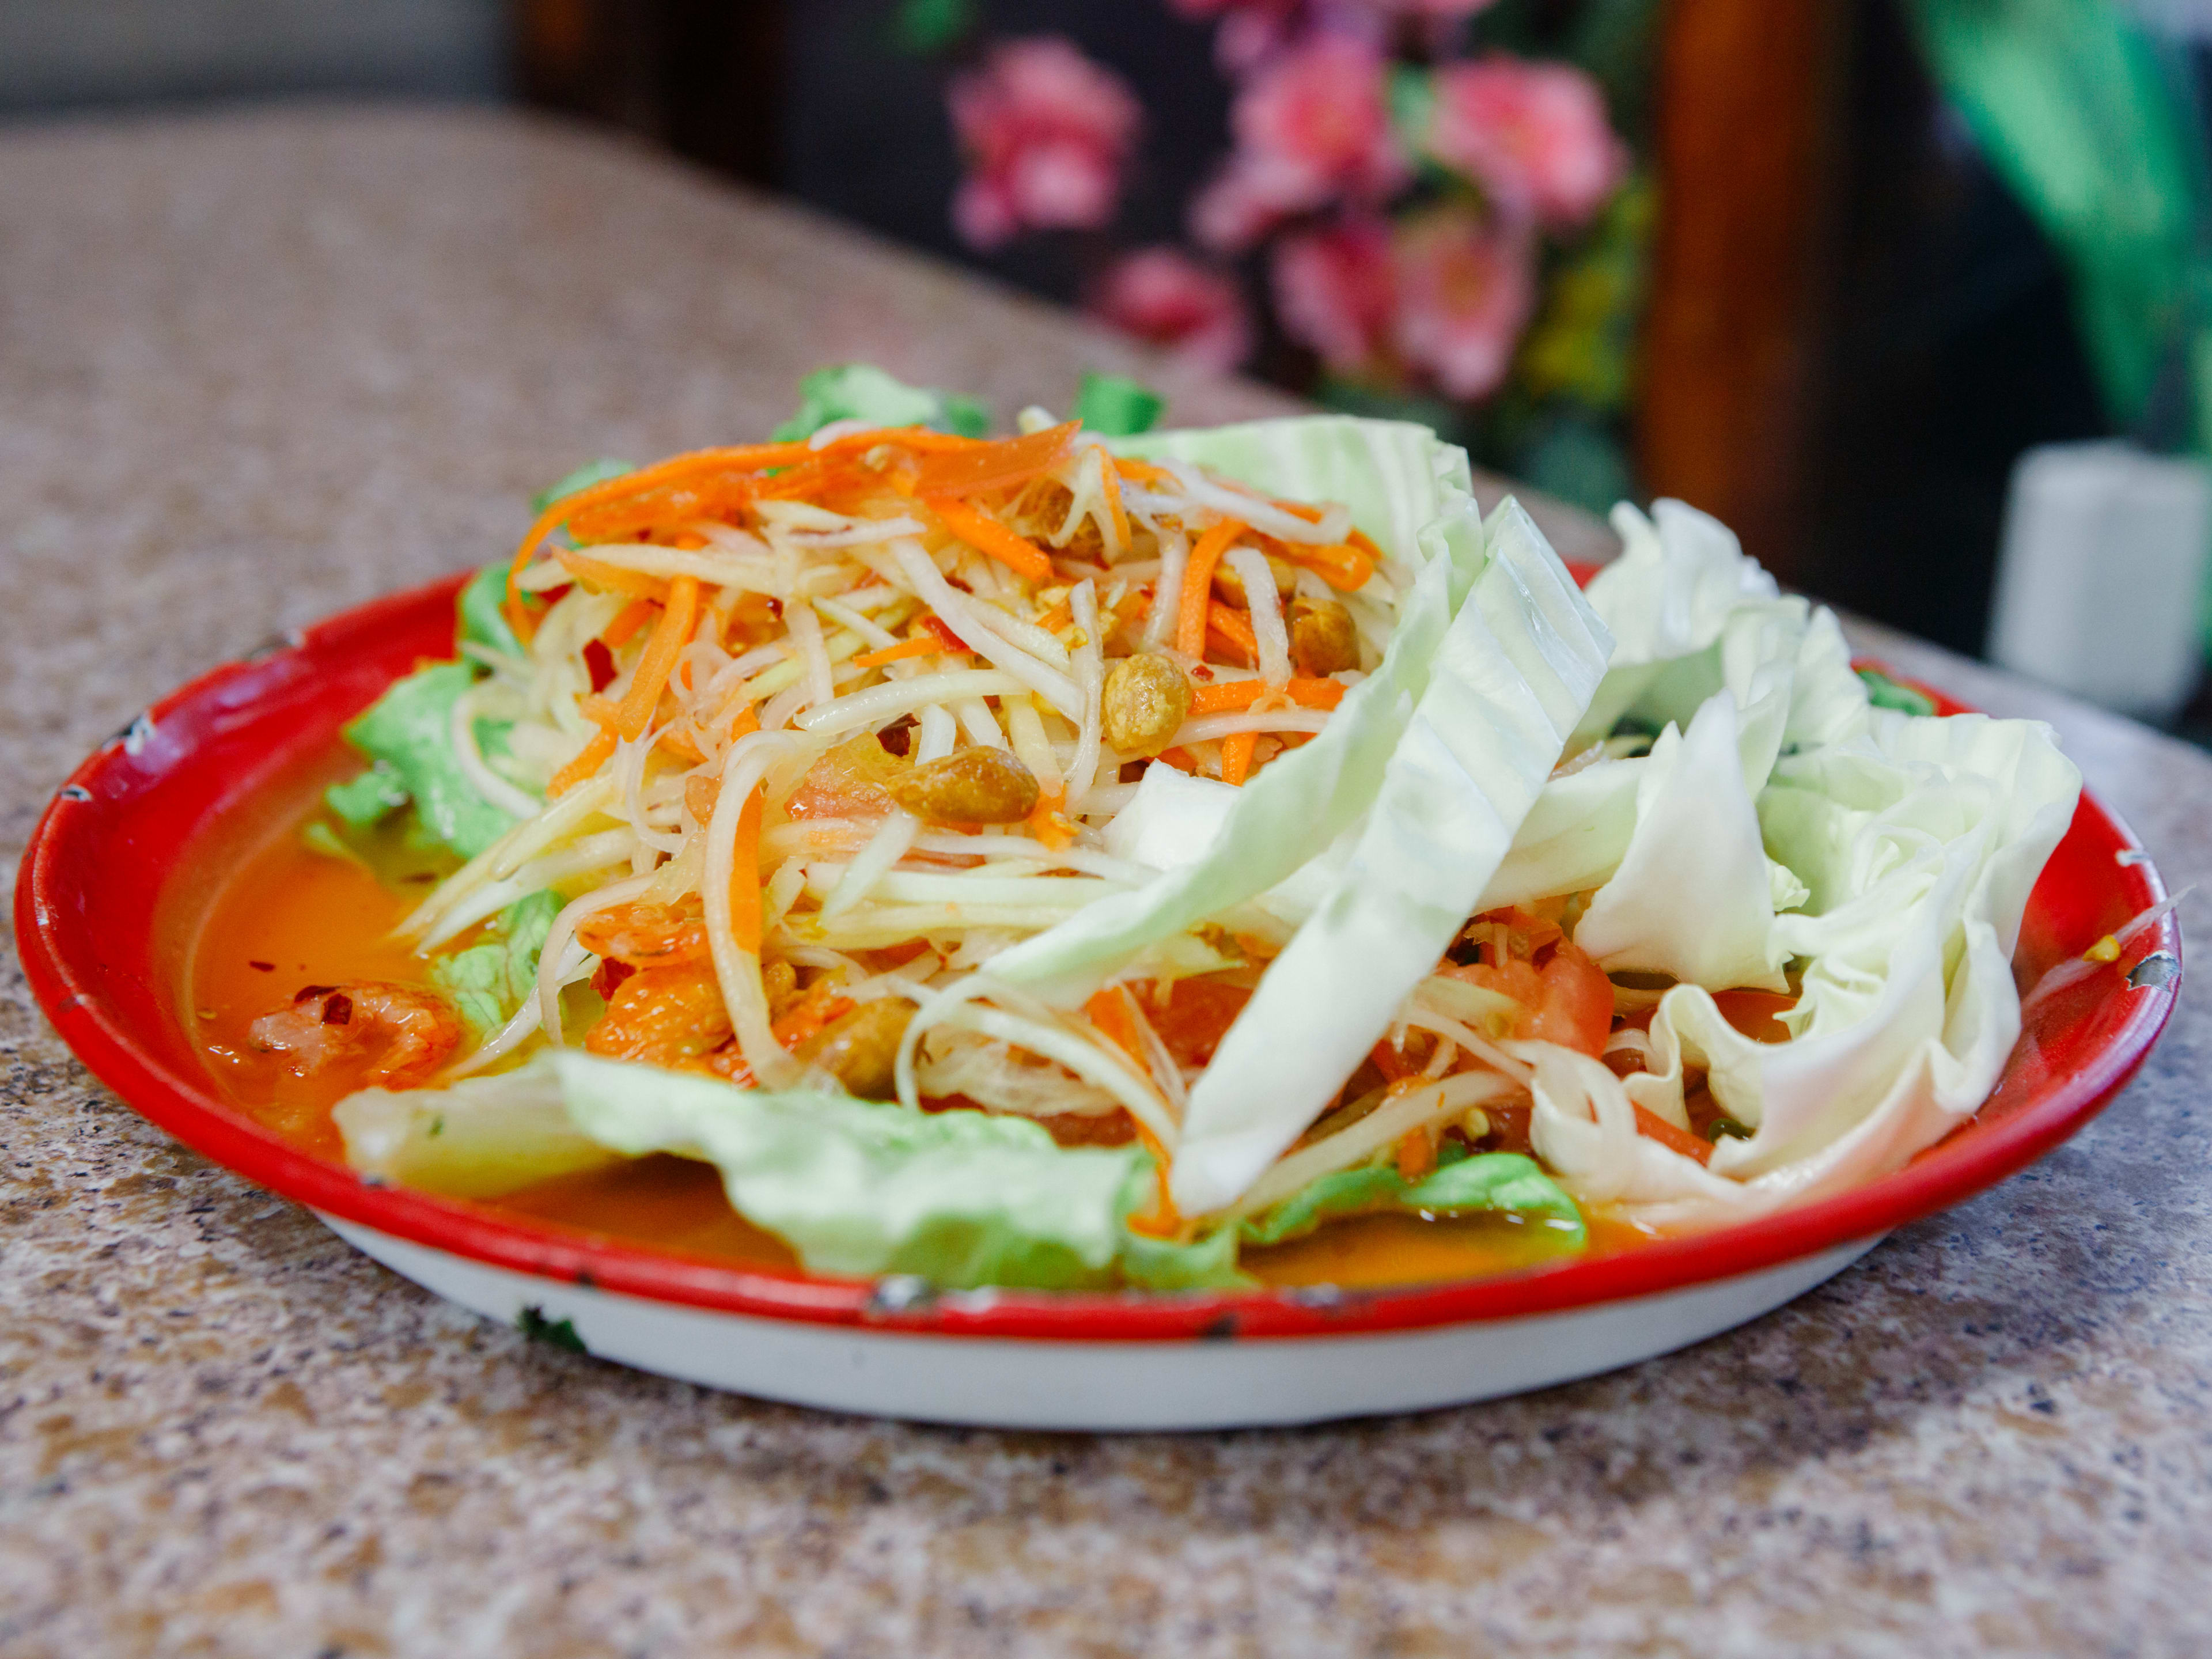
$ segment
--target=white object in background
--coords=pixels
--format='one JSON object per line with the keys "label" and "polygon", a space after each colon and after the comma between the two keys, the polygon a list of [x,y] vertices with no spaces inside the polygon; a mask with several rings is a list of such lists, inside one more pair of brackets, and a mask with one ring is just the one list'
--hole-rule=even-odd
{"label": "white object in background", "polygon": [[2041,447],[2029,451],[2015,464],[2009,490],[1988,646],[1990,658],[2005,667],[2111,708],[2153,720],[2172,716],[2188,701],[2203,663],[2199,602],[2212,536],[2212,472],[2197,458],[2154,456],[2126,442],[2110,441]]}

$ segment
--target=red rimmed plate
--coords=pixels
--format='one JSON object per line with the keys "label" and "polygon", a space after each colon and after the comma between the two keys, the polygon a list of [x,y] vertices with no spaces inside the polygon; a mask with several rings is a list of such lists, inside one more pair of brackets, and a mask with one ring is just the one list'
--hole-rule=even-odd
{"label": "red rimmed plate", "polygon": [[[1174,1295],[930,1291],[911,1280],[835,1280],[671,1254],[358,1179],[349,1168],[311,1156],[221,1098],[191,1043],[180,1001],[183,954],[205,889],[195,881],[258,790],[330,750],[342,725],[422,659],[450,657],[456,578],[341,614],[270,653],[216,670],[151,709],[81,766],[40,818],[20,871],[15,914],[25,969],[47,1016],[96,1075],[150,1121],[252,1181],[314,1209],[343,1236],[410,1278],[494,1318],[567,1321],[593,1353],[694,1381],[812,1405],[945,1421],[1082,1429],[1188,1428],[1299,1421],[1468,1401],[1585,1375],[1684,1346],[1770,1310],[1842,1269],[1891,1230],[2002,1179],[2075,1131],[2129,1081],[2172,1012],[2179,977],[2180,932],[2170,915],[2129,951],[2133,972],[2114,971],[2034,1009],[1997,1091],[1977,1118],[1900,1171],[1834,1197],[1709,1232],[1478,1281],[1403,1289]],[[2023,924],[2021,959],[2032,964],[2072,956],[2165,896],[2158,876],[2124,825],[2087,794],[2034,891]]]}

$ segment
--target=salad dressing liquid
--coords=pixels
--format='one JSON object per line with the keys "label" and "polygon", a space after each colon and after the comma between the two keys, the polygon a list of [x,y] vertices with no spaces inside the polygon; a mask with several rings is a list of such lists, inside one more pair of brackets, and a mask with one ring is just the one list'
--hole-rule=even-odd
{"label": "salad dressing liquid", "polygon": [[[454,860],[408,849],[396,833],[370,840],[364,863],[313,851],[289,829],[245,859],[216,894],[191,955],[186,986],[198,1044],[222,1093],[251,1115],[317,1156],[343,1163],[343,1149],[330,1109],[358,1084],[344,1075],[302,1080],[249,1046],[251,1024],[308,988],[368,979],[424,984],[424,963],[389,935]],[[732,1211],[711,1165],[658,1156],[545,1182],[487,1203],[486,1208],[644,1246],[788,1271],[798,1265],[788,1248]],[[1431,1219],[1392,1214],[1341,1218],[1303,1238],[1243,1253],[1242,1266],[1267,1284],[1379,1286],[1479,1277],[1525,1269],[1560,1255],[1562,1242],[1549,1226],[1509,1215]],[[1633,1226],[1591,1217],[1589,1254],[1610,1253],[1650,1237]]]}

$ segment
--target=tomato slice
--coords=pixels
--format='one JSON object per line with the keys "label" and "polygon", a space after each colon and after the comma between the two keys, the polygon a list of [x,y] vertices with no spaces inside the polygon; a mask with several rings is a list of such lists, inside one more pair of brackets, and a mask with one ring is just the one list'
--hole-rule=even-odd
{"label": "tomato slice", "polygon": [[1164,1008],[1153,1002],[1149,987],[1138,992],[1146,1017],[1178,1064],[1194,1067],[1209,1063],[1225,1033],[1253,994],[1248,989],[1204,979],[1176,981]]}

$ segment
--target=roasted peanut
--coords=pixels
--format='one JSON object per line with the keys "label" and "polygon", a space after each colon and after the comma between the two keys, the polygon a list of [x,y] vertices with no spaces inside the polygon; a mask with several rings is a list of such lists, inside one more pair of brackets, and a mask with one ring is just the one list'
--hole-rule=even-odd
{"label": "roasted peanut", "polygon": [[1323,678],[1340,671],[1356,669],[1359,664],[1359,642],[1355,623],[1346,606],[1332,599],[1317,601],[1303,597],[1291,601],[1287,617],[1291,656],[1300,673],[1309,678]]}
{"label": "roasted peanut", "polygon": [[1166,744],[1188,716],[1193,696],[1189,681],[1176,664],[1158,654],[1140,653],[1115,660],[1109,669],[1103,689],[1102,726],[1105,743],[1125,758],[1153,754]]}
{"label": "roasted peanut", "polygon": [[799,1061],[836,1076],[848,1091],[864,1099],[890,1099],[895,1096],[894,1070],[897,1049],[915,1006],[902,996],[889,996],[860,1003],[800,1044],[794,1052]]}
{"label": "roasted peanut", "polygon": [[1034,773],[1012,753],[991,746],[969,747],[916,767],[889,787],[898,805],[926,822],[942,824],[1015,823],[1026,818],[1036,807],[1042,791]]}
{"label": "roasted peanut", "polygon": [[[1249,609],[1242,581],[1237,571],[1224,561],[1216,565],[1212,580],[1214,591],[1224,602],[1241,609]],[[1267,560],[1279,599],[1289,597],[1295,591],[1297,569],[1290,562],[1268,555]]]}

